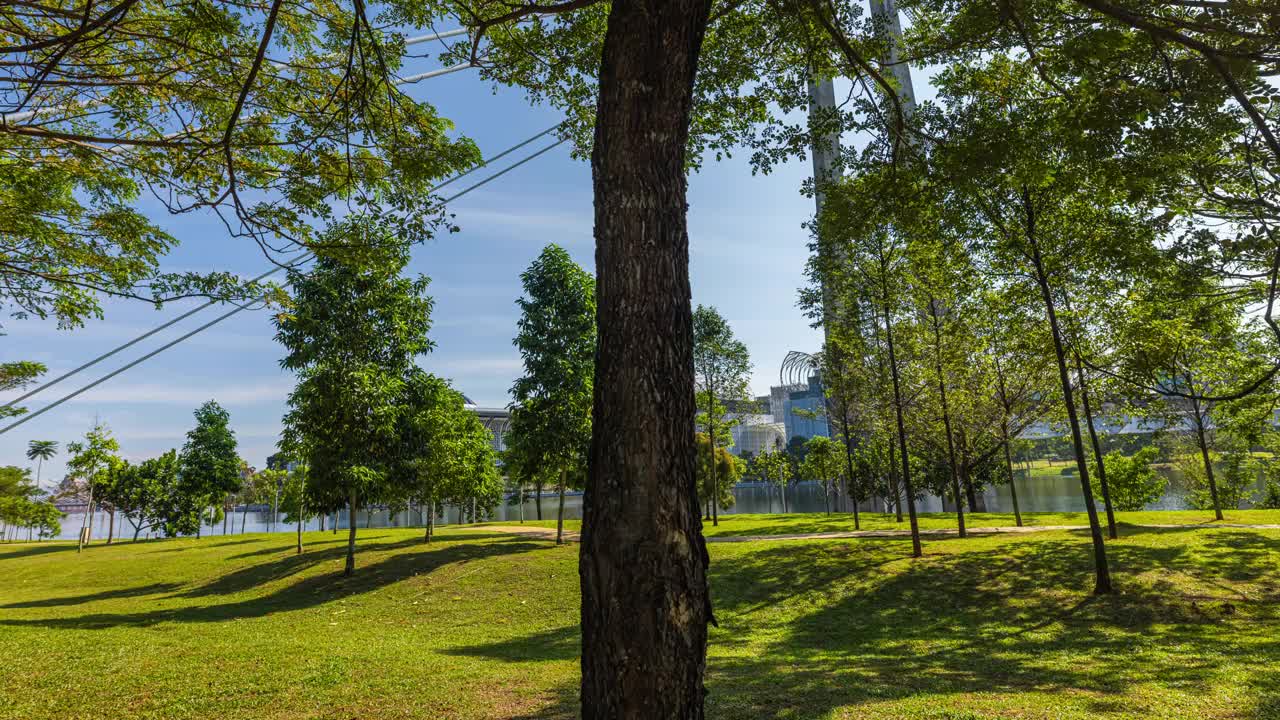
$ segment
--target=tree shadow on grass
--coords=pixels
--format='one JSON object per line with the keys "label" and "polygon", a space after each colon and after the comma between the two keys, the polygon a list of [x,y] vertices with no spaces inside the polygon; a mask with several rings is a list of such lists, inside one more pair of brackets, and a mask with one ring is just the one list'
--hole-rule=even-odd
{"label": "tree shadow on grass", "polygon": [[[521,637],[489,643],[449,648],[441,651],[450,655],[487,658],[507,663],[519,663],[578,660],[581,652],[580,632],[577,624],[546,630]],[[579,709],[579,685],[575,682],[557,686],[541,694],[536,708],[512,715],[512,720],[556,720],[576,717]]]}
{"label": "tree shadow on grass", "polygon": [[517,638],[482,644],[449,648],[444,650],[445,654],[495,659],[511,663],[576,660],[580,657],[581,647],[579,626],[573,625],[543,631]]}
{"label": "tree shadow on grass", "polygon": [[[1220,602],[1235,587],[1214,587],[1220,577],[1251,579],[1274,570],[1279,551],[1269,538],[1244,539],[1224,535],[1198,538],[1194,547],[1109,543],[1118,592],[1092,598],[1092,567],[1086,539],[1033,538],[902,561],[903,543],[827,542],[761,547],[712,564],[712,583],[721,629],[713,633],[708,679],[710,715],[753,718],[824,716],[839,708],[908,698],[1032,693],[1059,697],[1103,715],[1122,710],[1157,717],[1172,708],[1136,705],[1126,691],[1135,686],[1164,686],[1179,693],[1208,694],[1225,682],[1221,657],[1253,657],[1259,671],[1280,662],[1280,644],[1273,640],[1280,614],[1275,598],[1247,604]],[[1260,700],[1259,718],[1280,700]],[[760,637],[745,654],[733,646]],[[1184,577],[1165,577],[1166,568],[1179,568]]]}
{"label": "tree shadow on grass", "polygon": [[30,557],[62,552],[74,552],[76,548],[75,544],[60,542],[49,542],[47,543],[33,543],[20,546],[16,544],[12,546],[0,545],[0,561]]}
{"label": "tree shadow on grass", "polygon": [[[131,613],[98,613],[42,619],[0,619],[0,625],[27,626],[67,629],[103,629],[124,626],[149,626],[166,622],[199,623],[263,617],[270,614],[304,609],[323,604],[338,596],[343,597],[371,592],[418,574],[428,573],[447,565],[536,550],[543,546],[514,539],[485,543],[439,542],[422,546],[422,551],[396,553],[363,565],[358,551],[356,574],[350,578],[343,577],[339,571],[315,573],[265,594],[226,602],[157,609]],[[264,584],[276,581],[344,555],[346,548],[332,548],[322,551],[288,556],[275,561],[262,563],[231,573],[183,594],[184,598],[213,598],[236,594]],[[395,549],[406,543],[385,543],[366,550],[372,551]]]}
{"label": "tree shadow on grass", "polygon": [[[163,543],[172,541],[185,540],[195,541],[193,545],[183,544],[170,547],[158,548],[152,552],[160,553],[185,552],[195,549],[206,548],[220,548],[240,545],[261,543],[272,539],[266,537],[246,538],[224,541],[220,539],[226,536],[213,536],[208,538],[161,538],[141,539],[136,542],[145,543]],[[117,544],[134,544],[132,540]]]}
{"label": "tree shadow on grass", "polygon": [[148,585],[104,591],[82,595],[40,599],[0,605],[0,609],[18,609],[48,607],[65,607],[105,600],[142,597],[170,592],[182,587],[180,583],[155,583]]}

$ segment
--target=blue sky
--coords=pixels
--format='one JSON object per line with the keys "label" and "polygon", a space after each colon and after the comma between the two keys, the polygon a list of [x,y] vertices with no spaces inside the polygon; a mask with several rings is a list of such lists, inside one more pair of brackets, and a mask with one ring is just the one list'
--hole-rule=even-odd
{"label": "blue sky", "polygon": [[[509,387],[522,368],[511,342],[515,329],[520,273],[548,242],[562,244],[581,265],[593,269],[592,210],[589,166],[571,159],[564,145],[452,204],[462,232],[442,236],[415,250],[410,270],[430,276],[436,303],[431,334],[437,349],[421,361],[426,369],[453,380],[456,387],[482,405],[506,405]],[[267,312],[242,313],[1,437],[0,464],[26,464],[23,451],[30,439],[52,439],[64,443],[81,437],[97,417],[112,427],[127,458],[142,459],[181,445],[197,405],[214,398],[230,411],[242,455],[259,468],[274,449],[293,376],[279,369],[280,349],[274,342]],[[813,204],[798,191],[809,172],[808,160],[794,162],[767,176],[753,176],[744,157],[707,165],[690,179],[691,274],[694,302],[717,306],[750,350],[755,367],[752,389],[760,395],[776,382],[778,366],[788,349],[817,350],[822,340],[797,306],[797,290],[804,282],[807,235],[801,224],[811,217]],[[408,92],[434,103],[489,155],[556,123],[561,118],[550,108],[530,106],[518,90],[492,89],[468,71],[426,81]],[[34,359],[47,363],[52,377],[184,311],[189,305],[174,305],[158,311],[144,305],[114,302],[106,305],[106,318],[70,333],[36,320],[4,320],[6,336],[0,343],[0,360]],[[184,244],[166,263],[173,269],[227,269],[253,276],[268,267],[256,248],[246,240],[229,239],[215,217],[172,217],[154,213]],[[219,311],[212,308],[26,404],[33,409],[214,317]],[[44,469],[45,482],[63,473],[62,455]]]}

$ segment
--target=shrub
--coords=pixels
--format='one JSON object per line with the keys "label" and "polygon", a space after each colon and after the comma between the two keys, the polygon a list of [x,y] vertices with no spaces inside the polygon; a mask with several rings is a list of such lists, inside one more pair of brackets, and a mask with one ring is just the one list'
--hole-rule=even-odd
{"label": "shrub", "polygon": [[[1125,511],[1142,510],[1145,506],[1158,500],[1164,493],[1168,483],[1167,478],[1155,471],[1152,465],[1158,454],[1158,449],[1152,445],[1138,450],[1133,456],[1125,456],[1118,450],[1108,453],[1103,460],[1106,472],[1112,505],[1116,510]],[[1095,496],[1101,498],[1100,478],[1095,465],[1091,465],[1091,482]]]}

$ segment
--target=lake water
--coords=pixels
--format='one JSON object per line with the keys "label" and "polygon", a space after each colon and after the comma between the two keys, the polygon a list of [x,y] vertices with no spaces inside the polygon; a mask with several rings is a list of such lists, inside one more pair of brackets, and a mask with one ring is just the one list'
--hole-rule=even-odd
{"label": "lake water", "polygon": [[[1085,510],[1078,477],[1071,476],[1041,476],[1028,478],[1020,474],[1016,481],[1020,507],[1023,512],[1076,512]],[[743,483],[734,488],[735,506],[721,514],[782,512],[782,504],[777,487],[758,483]],[[274,518],[270,508],[260,509],[251,507],[247,513],[236,510],[228,517],[227,534],[275,532],[295,532],[296,526]],[[787,511],[794,513],[823,513],[826,508],[821,486],[814,482],[800,482],[787,489]],[[417,509],[396,513],[376,509],[357,513],[357,526],[374,528],[397,527],[422,527],[424,518]],[[537,518],[537,503],[529,498],[522,508],[510,501],[495,509],[493,520],[513,521]],[[1012,512],[1009,487],[1002,485],[984,490],[980,501],[988,512]],[[1187,509],[1183,492],[1174,481],[1165,496],[1147,508],[1151,510]],[[63,521],[61,539],[76,539],[84,517],[82,512],[71,512]],[[100,541],[107,537],[110,521],[108,513],[97,512],[93,520],[93,538]],[[916,505],[919,512],[940,512],[953,510],[949,502],[945,508],[938,497],[928,496]],[[567,518],[581,518],[582,498],[580,493],[567,493],[565,501]],[[542,497],[542,518],[555,519],[558,497],[552,491]],[[115,535],[126,540],[132,538],[133,531],[127,520],[117,513]],[[440,526],[463,522],[458,508],[449,507],[437,521]],[[202,530],[202,535],[223,535],[224,525],[220,523]],[[877,500],[862,504],[864,510],[881,511],[884,504]],[[320,519],[313,519],[303,526],[307,530],[321,529]],[[338,519],[339,530],[347,527],[346,513],[341,513]],[[324,523],[325,529],[333,529],[333,519],[331,515]],[[846,502],[836,510],[850,510]]]}

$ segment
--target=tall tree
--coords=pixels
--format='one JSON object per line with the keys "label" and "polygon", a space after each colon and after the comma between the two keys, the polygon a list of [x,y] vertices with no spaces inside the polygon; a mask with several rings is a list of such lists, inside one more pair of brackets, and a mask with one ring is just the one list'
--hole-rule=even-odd
{"label": "tall tree", "polygon": [[1218,521],[1224,518],[1213,458],[1216,435],[1231,413],[1232,405],[1247,405],[1249,398],[1223,402],[1220,397],[1264,374],[1269,353],[1263,329],[1245,313],[1251,299],[1257,300],[1253,292],[1243,293],[1222,285],[1219,280],[1184,269],[1140,286],[1127,295],[1116,362],[1123,378],[1158,395],[1144,404],[1144,413],[1168,424],[1176,435],[1187,435],[1200,460],[1199,468],[1208,488],[1208,504]]}
{"label": "tall tree", "polygon": [[40,484],[42,467],[43,462],[51,459],[56,455],[58,448],[58,442],[50,440],[30,440],[26,454],[28,460],[37,461],[37,476],[36,480],[37,488]]}
{"label": "tall tree", "polygon": [[402,274],[409,257],[409,243],[418,237],[398,234],[408,227],[368,214],[348,216],[327,238],[328,249],[308,272],[291,271],[292,312],[276,317],[277,339],[287,351],[281,366],[296,373],[299,382],[289,397],[289,409],[284,419],[284,450],[307,465],[307,497],[316,512],[331,512],[347,506],[349,522],[345,575],[354,574],[357,511],[368,504],[401,496],[394,483],[404,479],[392,473],[399,445],[399,424],[404,411],[405,384],[417,357],[432,349],[428,336],[432,303],[426,292],[429,280],[422,276],[411,278]]}
{"label": "tall tree", "polygon": [[752,460],[756,472],[767,482],[778,486],[781,497],[782,510],[784,514],[788,512],[787,505],[786,490],[793,478],[792,465],[785,451],[779,448],[771,450],[764,450]]}
{"label": "tall tree", "polygon": [[215,401],[210,400],[195,411],[196,426],[187,433],[187,438],[179,457],[182,493],[193,501],[203,515],[206,508],[223,504],[226,497],[240,489],[240,463],[234,431],[230,430],[230,414]]}
{"label": "tall tree", "polygon": [[516,301],[521,311],[515,343],[524,361],[524,374],[513,383],[510,435],[526,456],[558,474],[559,508],[557,516],[557,545],[563,542],[564,497],[569,475],[584,468],[592,432],[591,414],[596,340],[596,314],[595,283],[591,275],[574,263],[564,248],[549,244],[521,276],[525,296]]}
{"label": "tall tree", "polygon": [[712,444],[706,434],[699,432],[696,437],[697,449],[697,472],[699,497],[703,505],[710,507],[713,503],[720,509],[726,510],[734,506],[735,500],[732,489],[744,474],[746,463],[734,456],[725,447],[715,447],[713,456]]}
{"label": "tall tree", "polygon": [[91,531],[95,500],[93,490],[101,474],[106,473],[117,459],[116,454],[119,450],[119,443],[105,425],[98,424],[86,434],[83,442],[69,442],[67,448],[71,456],[67,463],[68,474],[86,489],[87,506],[78,544],[78,552],[82,551],[84,545],[88,542]]}
{"label": "tall tree", "polygon": [[464,397],[443,380],[423,371],[414,371],[406,384],[405,412],[402,417],[398,472],[406,476],[406,502],[415,502],[426,509],[424,541],[431,542],[436,509],[443,501],[459,505],[474,503],[480,508],[490,508],[497,502],[501,492],[501,482],[491,441],[492,437],[476,415],[466,407]]}
{"label": "tall tree", "polygon": [[[730,428],[736,421],[727,420],[727,410],[723,403],[729,401],[744,402],[749,400],[748,384],[751,368],[749,353],[744,343],[737,339],[725,318],[713,307],[698,305],[693,314],[694,364],[694,381],[696,390],[697,426],[707,435],[713,456],[717,448],[731,443]],[[718,488],[716,463],[710,465],[709,488]],[[711,516],[714,525],[718,525],[718,503],[711,503]]]}
{"label": "tall tree", "polygon": [[824,491],[824,498],[827,514],[830,514],[833,494],[843,472],[841,455],[837,442],[823,436],[815,436],[805,441],[806,449],[805,458],[800,467],[800,476],[819,481]]}

